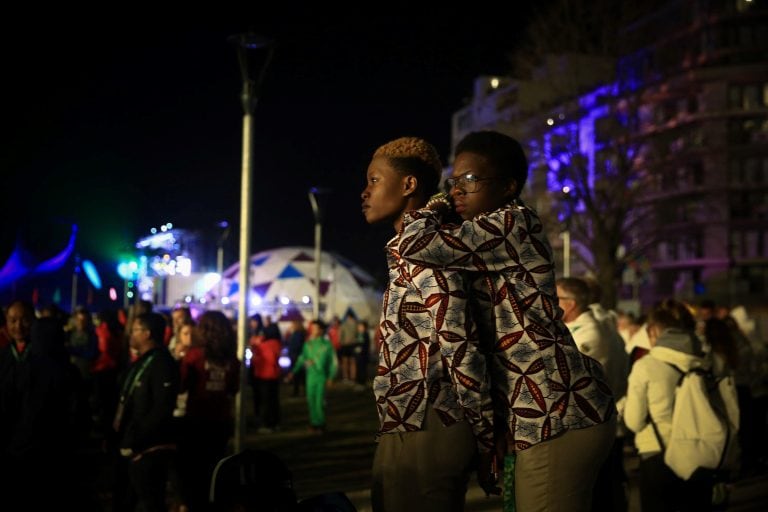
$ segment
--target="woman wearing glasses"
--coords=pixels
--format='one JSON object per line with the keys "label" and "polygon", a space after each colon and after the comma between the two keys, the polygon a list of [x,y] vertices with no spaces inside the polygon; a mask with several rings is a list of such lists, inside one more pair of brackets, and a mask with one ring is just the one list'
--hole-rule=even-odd
{"label": "woman wearing glasses", "polygon": [[[514,500],[518,511],[545,510],[590,510],[591,493],[598,471],[611,446],[615,430],[614,401],[598,362],[580,353],[563,321],[556,297],[553,255],[537,214],[518,199],[527,177],[527,161],[519,142],[503,134],[491,131],[470,133],[457,145],[452,177],[447,180],[452,204],[445,195],[433,197],[425,208],[406,213],[398,247],[401,257],[415,265],[467,271],[470,298],[482,344],[489,352],[495,414],[497,452],[505,455],[505,501]],[[459,224],[441,224],[452,208],[464,221]]]}

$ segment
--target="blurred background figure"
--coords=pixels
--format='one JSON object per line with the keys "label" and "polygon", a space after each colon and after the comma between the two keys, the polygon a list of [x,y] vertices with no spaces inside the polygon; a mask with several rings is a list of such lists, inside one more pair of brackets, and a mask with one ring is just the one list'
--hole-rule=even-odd
{"label": "blurred background figure", "polygon": [[93,366],[99,354],[97,337],[91,313],[85,307],[78,307],[72,317],[72,328],[69,333],[67,347],[71,362],[79,369],[81,376],[81,387],[80,392],[85,403],[92,405],[91,397],[94,389],[93,380]]}
{"label": "blurred background figure", "polygon": [[286,380],[290,382],[295,374],[299,369],[304,368],[306,375],[306,395],[309,414],[310,430],[316,434],[324,434],[326,425],[325,394],[326,388],[330,386],[337,373],[338,367],[338,360],[332,344],[325,335],[325,324],[319,320],[313,320],[310,326],[309,339],[304,345],[302,353],[294,364],[292,370],[286,375]]}
{"label": "blurred background figure", "polygon": [[[35,320],[33,305],[17,300],[8,307],[7,328],[11,343],[0,350],[0,476],[4,488],[23,499],[8,499],[4,506],[12,510],[14,506],[19,506],[18,510],[42,510],[61,507],[72,509],[86,507],[88,493],[85,488],[88,483],[80,480],[86,472],[79,464],[83,459],[79,456],[90,431],[79,422],[80,372],[70,361],[65,344],[66,337],[63,323],[53,318]],[[44,493],[39,487],[44,482]]]}
{"label": "blurred background figure", "polygon": [[367,383],[367,376],[368,366],[370,359],[370,335],[368,325],[364,319],[357,322],[356,331],[355,355],[357,370],[357,383],[362,389]]}
{"label": "blurred background figure", "polygon": [[186,413],[183,419],[178,456],[178,469],[181,482],[181,493],[184,503],[193,511],[205,509],[210,480],[216,463],[227,454],[228,443],[234,432],[234,398],[239,389],[239,379],[240,363],[236,356],[237,348],[236,334],[228,318],[220,311],[207,311],[200,316],[191,346],[181,361],[180,382],[180,393],[187,393]]}
{"label": "blurred background figure", "polygon": [[268,315],[265,319],[263,334],[251,337],[251,380],[253,391],[254,414],[258,433],[266,434],[272,433],[279,428],[280,414],[280,403],[279,399],[281,372],[279,360],[282,349],[281,336],[278,327],[270,321]]}
{"label": "blurred background figure", "polygon": [[118,372],[118,366],[124,333],[115,310],[102,310],[98,315],[98,323],[95,328],[97,340],[97,356],[92,366],[93,386],[91,401],[96,431],[101,438],[109,433],[116,409],[118,400],[118,390],[117,386]]}
{"label": "blurred background figure", "polygon": [[[297,360],[301,353],[306,339],[307,333],[302,320],[296,319],[292,321],[286,344],[288,348],[288,355],[292,365]],[[305,373],[303,368],[296,372],[293,376],[292,384],[293,388],[292,397],[298,397],[304,393]]]}
{"label": "blurred background figure", "polygon": [[134,317],[130,325],[130,348],[135,356],[135,360],[120,384],[121,394],[113,425],[116,435],[113,500],[113,511],[137,510],[158,511],[166,509],[166,496],[169,473],[173,463],[178,436],[173,415],[179,389],[179,374],[176,362],[171,356],[163,342],[167,321],[159,313],[147,312]]}
{"label": "blurred background figure", "polygon": [[190,316],[188,319],[183,319],[181,325],[179,326],[171,352],[175,359],[176,359],[181,361],[192,345],[193,332],[196,325]]}
{"label": "blurred background figure", "polygon": [[333,347],[336,352],[338,358],[338,352],[340,348],[340,330],[341,324],[340,320],[338,316],[334,315],[331,320],[327,325],[325,329],[326,336],[330,341]]}
{"label": "blurred background figure", "polygon": [[179,332],[183,325],[187,324],[192,321],[191,310],[187,307],[176,307],[171,313],[171,321],[172,335],[167,346],[173,355],[174,355],[176,346],[179,340]]}
{"label": "blurred background figure", "polygon": [[355,318],[352,314],[348,314],[345,318],[339,329],[339,342],[338,355],[342,382],[350,385],[356,382],[357,378],[357,364],[355,356],[356,343],[357,339],[357,322]]}
{"label": "blurred background figure", "polygon": [[[579,351],[595,359],[603,366],[606,378],[616,401],[620,402],[626,393],[629,371],[628,360],[623,341],[618,333],[614,314],[607,311],[599,305],[599,286],[595,282],[579,277],[557,278],[556,285],[558,300],[563,312],[563,320],[571,333]],[[628,503],[625,487],[628,480],[624,471],[623,461],[624,427],[617,424],[616,435],[608,457],[600,469],[594,488],[592,500],[592,511],[612,511],[619,512],[627,509]]]}
{"label": "blurred background figure", "polygon": [[651,349],[648,355],[635,362],[630,373],[624,416],[626,426],[635,433],[635,443],[640,459],[640,498],[642,510],[651,511],[702,511],[711,510],[713,493],[713,481],[709,479],[698,479],[682,480],[664,463],[664,449],[669,443],[675,394],[681,373],[697,366],[706,366],[700,340],[695,333],[696,323],[687,306],[673,299],[666,299],[655,306],[648,316],[648,332]]}

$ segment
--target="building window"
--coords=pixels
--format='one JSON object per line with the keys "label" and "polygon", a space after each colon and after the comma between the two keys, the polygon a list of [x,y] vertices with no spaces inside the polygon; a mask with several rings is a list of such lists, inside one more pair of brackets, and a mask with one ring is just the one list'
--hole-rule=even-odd
{"label": "building window", "polygon": [[695,259],[699,259],[703,257],[703,249],[700,237],[695,236],[691,236],[680,241],[680,254],[682,259],[686,260]]}
{"label": "building window", "polygon": [[741,84],[733,84],[728,87],[728,107],[731,109],[745,110],[746,111],[759,109],[768,106],[768,83],[764,83]]}
{"label": "building window", "polygon": [[768,270],[763,267],[754,266],[745,268],[746,277],[749,283],[749,292],[753,294],[764,294],[766,289],[766,284],[768,281]]}
{"label": "building window", "polygon": [[730,183],[735,185],[739,185],[744,183],[744,179],[743,168],[741,160],[735,159],[731,159],[729,163],[729,179]]}
{"label": "building window", "polygon": [[751,184],[762,184],[762,170],[761,161],[756,158],[747,158],[744,163],[744,174],[748,183]]}
{"label": "building window", "polygon": [[748,231],[744,233],[744,249],[746,258],[757,258],[763,256],[762,238],[760,231]]}
{"label": "building window", "polygon": [[705,176],[702,162],[694,162],[691,167],[692,180],[694,185],[703,185],[705,181],[704,176]]}
{"label": "building window", "polygon": [[742,219],[750,217],[750,210],[748,202],[748,193],[732,193],[730,196],[730,216],[734,219]]}
{"label": "building window", "polygon": [[753,34],[752,27],[744,25],[739,27],[738,32],[738,45],[741,47],[749,47],[753,45]]}
{"label": "building window", "polygon": [[731,120],[728,125],[728,141],[732,144],[746,144],[763,140],[768,136],[768,122],[761,119],[751,118],[752,119]]}
{"label": "building window", "polygon": [[748,85],[745,85],[743,89],[742,108],[745,110],[751,110],[759,108],[761,105],[761,99],[759,96],[759,90],[757,84],[752,84]]}
{"label": "building window", "polygon": [[739,85],[730,85],[728,89],[728,106],[732,109],[741,108],[742,100],[742,87]]}
{"label": "building window", "polygon": [[736,10],[739,12],[745,12],[752,8],[754,3],[757,3],[752,0],[735,0]]}
{"label": "building window", "polygon": [[669,242],[666,246],[667,250],[666,255],[666,259],[672,261],[678,261],[678,245],[673,242]]}
{"label": "building window", "polygon": [[768,184],[768,157],[755,157],[743,159],[732,159],[729,163],[729,182],[734,185],[761,185]]}
{"label": "building window", "polygon": [[768,157],[764,157],[762,161],[762,182],[764,183],[768,183]]}
{"label": "building window", "polygon": [[742,236],[741,232],[735,231],[730,233],[729,256],[731,260],[742,256]]}

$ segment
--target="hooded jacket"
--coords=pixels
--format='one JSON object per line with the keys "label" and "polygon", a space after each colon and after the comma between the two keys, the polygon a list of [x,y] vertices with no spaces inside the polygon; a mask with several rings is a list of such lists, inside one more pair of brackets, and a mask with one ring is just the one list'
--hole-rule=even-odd
{"label": "hooded jacket", "polygon": [[647,356],[636,361],[629,376],[626,403],[624,411],[624,424],[635,433],[635,444],[641,456],[648,456],[662,451],[649,418],[655,422],[661,436],[666,445],[670,434],[676,387],[681,377],[681,373],[697,367],[706,368],[709,363],[703,357],[700,341],[692,332],[676,329],[665,329],[659,336],[656,343]]}

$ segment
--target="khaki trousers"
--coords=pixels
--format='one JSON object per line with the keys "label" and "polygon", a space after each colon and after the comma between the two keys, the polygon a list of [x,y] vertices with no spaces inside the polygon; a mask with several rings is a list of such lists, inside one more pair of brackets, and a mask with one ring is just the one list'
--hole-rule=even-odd
{"label": "khaki trousers", "polygon": [[535,445],[525,450],[517,452],[515,471],[515,499],[517,512],[572,512],[591,511],[592,492],[600,467],[607,457],[613,443],[616,431],[616,421],[614,416],[610,420],[602,424],[587,428],[570,430],[555,438]]}
{"label": "khaki trousers", "polygon": [[469,426],[463,421],[447,427],[443,425],[432,407],[428,405],[423,429],[415,432],[398,432],[381,435],[373,461],[371,501],[373,512],[463,512],[469,473],[474,470],[473,464],[476,452],[476,442]]}

